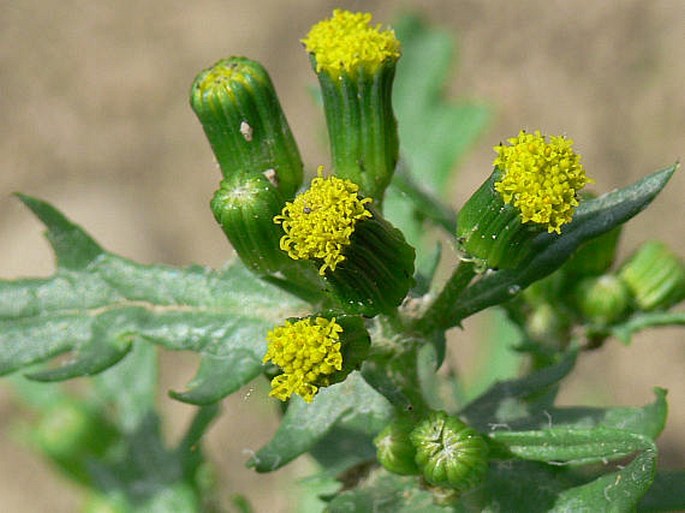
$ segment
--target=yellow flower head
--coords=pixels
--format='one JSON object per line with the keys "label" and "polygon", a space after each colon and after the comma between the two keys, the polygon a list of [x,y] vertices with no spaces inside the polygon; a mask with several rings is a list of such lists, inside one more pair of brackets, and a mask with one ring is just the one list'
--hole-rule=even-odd
{"label": "yellow flower head", "polygon": [[350,237],[354,232],[357,221],[373,216],[365,206],[372,198],[358,198],[358,186],[352,182],[332,176],[326,178],[322,176],[323,165],[318,170],[318,176],[312,180],[310,189],[298,195],[293,202],[287,202],[280,215],[274,216],[274,222],[282,225],[285,234],[280,241],[280,246],[292,259],[316,259],[324,261],[318,272],[323,276],[327,268],[333,270],[345,259],[343,252],[350,243]]}
{"label": "yellow flower head", "polygon": [[321,383],[322,378],[342,369],[342,355],[340,351],[341,344],[339,337],[343,330],[341,326],[335,322],[335,318],[329,319],[318,317],[314,319],[308,318],[293,322],[287,321],[284,325],[276,327],[267,334],[268,348],[263,360],[265,362],[270,361],[282,369],[283,373],[273,379],[271,383],[272,390],[269,395],[285,401],[293,394],[298,394],[307,402],[311,402],[318,390],[316,383]]}
{"label": "yellow flower head", "polygon": [[493,148],[498,155],[493,164],[502,172],[502,178],[493,186],[501,195],[505,203],[511,204],[520,211],[522,223],[532,222],[546,226],[548,232],[560,233],[561,226],[571,221],[574,210],[578,203],[577,192],[593,180],[586,177],[579,155],[572,150],[573,141],[562,136],[551,136],[548,143],[538,130],[533,135],[522,131],[517,136],[509,139],[510,146],[500,145]]}
{"label": "yellow flower head", "polygon": [[339,77],[342,73],[355,74],[358,69],[363,68],[373,72],[384,62],[388,60],[397,60],[400,56],[400,44],[392,30],[381,30],[381,24],[374,27],[370,25],[373,16],[369,13],[354,13],[336,8],[331,19],[321,21],[313,26],[306,38],[302,40],[307,51],[315,55],[316,61],[316,73],[324,70],[334,77]]}

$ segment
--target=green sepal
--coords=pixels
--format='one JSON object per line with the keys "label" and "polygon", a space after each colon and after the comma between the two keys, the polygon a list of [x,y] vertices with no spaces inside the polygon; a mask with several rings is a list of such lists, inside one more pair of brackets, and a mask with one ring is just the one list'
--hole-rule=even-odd
{"label": "green sepal", "polygon": [[410,439],[410,434],[416,425],[415,420],[403,416],[395,419],[382,430],[374,439],[374,443],[377,449],[377,458],[380,464],[389,471],[401,475],[418,475],[420,470],[416,462],[416,449]]}
{"label": "green sepal", "polygon": [[667,309],[685,298],[685,266],[680,258],[669,249],[663,242],[652,241],[644,244],[636,251],[620,269],[619,276],[627,285],[632,293],[637,307],[644,312],[659,309]]}
{"label": "green sepal", "polygon": [[410,438],[416,449],[416,462],[426,481],[432,485],[451,488],[463,492],[480,484],[485,477],[488,466],[488,446],[484,439],[473,429],[457,418],[449,416],[443,411],[431,411],[427,417],[421,420],[410,434]]}
{"label": "green sepal", "polygon": [[467,259],[472,258],[478,262],[478,267],[496,269],[513,269],[530,257],[534,250],[533,239],[543,231],[543,227],[534,223],[522,223],[519,211],[510,204],[505,204],[499,192],[495,191],[494,184],[501,179],[502,173],[497,167],[490,176],[467,201],[459,212],[457,220],[457,239],[460,249],[464,251]]}
{"label": "green sepal", "polygon": [[239,183],[247,178],[266,173],[286,198],[292,197],[300,186],[303,178],[303,166],[299,151],[281,107],[269,75],[260,63],[241,57],[231,57],[219,61],[213,66],[203,71],[194,80],[190,94],[190,104],[200,121],[221,169],[224,178],[230,182]]}
{"label": "green sepal", "polygon": [[239,182],[223,180],[210,203],[211,210],[234,249],[246,266],[260,274],[271,274],[291,265],[291,261],[285,252],[280,249],[279,243],[282,232],[273,220],[283,207],[285,200],[277,188],[264,175],[258,175]]}
{"label": "green sepal", "polygon": [[[330,143],[333,167],[337,176],[348,179],[359,185],[364,196],[372,197],[377,205],[381,205],[384,192],[391,180],[398,160],[399,144],[397,124],[392,107],[392,91],[396,62],[391,59],[379,65],[373,72],[362,66],[353,74],[343,73],[338,77],[334,77],[324,70],[318,73]],[[316,58],[312,56],[312,65],[316,70]]]}
{"label": "green sepal", "polygon": [[414,271],[415,249],[408,244],[399,230],[395,228],[376,211],[372,210],[373,216],[357,223],[349,245],[344,252],[345,260],[336,266],[335,271],[325,273],[324,279],[330,291],[338,300],[345,311],[371,317],[380,313],[389,313],[399,306],[414,283]]}

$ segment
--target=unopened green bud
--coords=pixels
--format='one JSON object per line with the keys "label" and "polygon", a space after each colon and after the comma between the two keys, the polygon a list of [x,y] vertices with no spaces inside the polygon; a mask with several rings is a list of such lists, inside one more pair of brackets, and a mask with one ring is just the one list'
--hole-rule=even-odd
{"label": "unopened green bud", "polygon": [[351,181],[332,176],[324,178],[320,167],[318,176],[313,180],[310,188],[297,196],[293,202],[288,202],[280,215],[273,220],[282,226],[284,234],[281,240],[281,247],[293,260],[312,260],[332,293],[336,296],[345,310],[350,313],[358,313],[368,316],[390,312],[402,302],[413,283],[414,261],[415,253],[402,234],[370,206],[372,198],[360,198],[358,186]]}
{"label": "unopened green bud", "polygon": [[290,398],[292,394],[297,394],[307,402],[311,402],[320,388],[343,381],[351,371],[359,368],[366,357],[370,344],[370,339],[362,318],[354,316],[344,316],[321,315],[300,319],[288,320],[282,325],[276,327],[267,334],[268,348],[263,360],[265,364],[271,362],[283,371],[272,379],[270,396],[284,401]]}
{"label": "unopened green bud", "polygon": [[594,324],[609,325],[621,319],[626,313],[630,305],[630,293],[628,287],[618,276],[611,274],[606,274],[598,277],[589,277],[582,280],[577,286],[575,293],[576,303],[580,312],[584,318]]}
{"label": "unopened green bud", "polygon": [[218,162],[225,180],[232,184],[239,184],[257,175],[268,174],[272,183],[288,198],[292,197],[303,181],[303,166],[299,152],[269,76],[265,69],[258,63],[243,57],[231,57],[220,61],[197,76],[191,88],[190,103],[201,123]]}
{"label": "unopened green bud", "polygon": [[645,311],[660,309],[667,309],[685,298],[685,267],[682,260],[675,254],[662,242],[652,241],[643,244],[628,260],[619,271],[619,275],[629,288],[639,309]]}
{"label": "unopened green bud", "polygon": [[432,485],[451,488],[464,492],[480,484],[484,478],[488,467],[488,446],[484,439],[474,430],[457,418],[449,416],[444,411],[433,411],[424,419],[419,422],[410,435],[410,439],[416,448],[416,462],[426,481]]}
{"label": "unopened green bud", "polygon": [[330,142],[333,166],[339,176],[351,180],[359,185],[363,194],[381,204],[384,191],[390,182],[397,163],[399,147],[397,126],[392,107],[392,89],[396,63],[400,55],[400,45],[392,30],[382,30],[371,25],[371,13],[357,13],[336,9],[331,19],[322,21],[315,25],[303,41],[306,49],[312,56],[312,62],[320,83]]}
{"label": "unopened green bud", "polygon": [[210,203],[213,214],[241,260],[251,269],[259,274],[271,274],[277,272],[292,264],[280,248],[281,231],[273,222],[273,218],[282,208],[285,200],[277,187],[273,185],[267,177],[263,175],[244,179],[239,183],[223,180]]}
{"label": "unopened green bud", "polygon": [[543,232],[560,234],[563,225],[569,223],[578,204],[577,192],[590,181],[586,176],[579,157],[571,148],[573,141],[560,137],[551,137],[549,143],[538,131],[531,135],[521,131],[518,136],[508,140],[509,145],[500,145],[494,148],[498,155],[494,162],[495,169],[489,178],[470,198],[459,213],[457,221],[457,237],[460,246],[467,256],[482,262],[484,268],[515,268],[531,256],[535,250],[534,239]]}
{"label": "unopened green bud", "polygon": [[418,475],[420,472],[415,460],[416,454],[416,449],[410,439],[410,434],[415,426],[415,422],[407,418],[403,417],[394,420],[379,433],[374,439],[374,443],[377,448],[377,458],[380,464],[389,471],[401,475]]}

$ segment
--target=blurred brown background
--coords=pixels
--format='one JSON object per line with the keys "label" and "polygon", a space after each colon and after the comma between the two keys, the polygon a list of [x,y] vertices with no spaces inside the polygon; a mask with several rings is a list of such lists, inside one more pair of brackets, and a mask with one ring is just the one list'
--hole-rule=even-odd
{"label": "blurred brown background", "polygon": [[[306,89],[315,80],[299,41],[313,23],[329,14],[335,6],[374,12],[376,22],[390,23],[400,11],[415,9],[455,35],[459,44],[458,73],[454,74],[448,93],[489,102],[495,113],[488,132],[464,161],[452,196],[458,206],[489,171],[493,145],[524,128],[567,134],[574,139],[598,192],[623,186],[682,157],[685,146],[685,1],[632,0],[520,1],[439,0],[420,2],[265,0],[163,0],[105,2],[101,0],[0,0],[0,278],[51,274],[54,265],[38,223],[9,193],[20,191],[48,199],[91,232],[106,248],[139,261],[220,266],[231,253],[207,206],[219,175],[201,130],[186,101],[193,75],[222,57],[238,53],[262,61],[270,71],[309,169],[327,161],[322,129],[323,120]],[[586,355],[560,398],[565,403],[640,405],[652,400],[651,386],[668,387],[671,416],[661,443],[663,466],[685,465],[685,332],[664,329],[637,337],[629,349],[613,341],[596,354]],[[223,495],[246,491],[259,512],[286,512],[293,494],[292,479],[306,474],[309,465],[304,459],[271,476],[260,476],[242,467],[248,452],[264,443],[276,427],[272,408],[259,387],[231,397],[208,442],[223,475]],[[0,510],[11,512],[76,512],[80,493],[49,472],[48,466],[14,442],[7,433],[14,407],[4,388],[0,394]],[[681,170],[648,211],[629,223],[622,245],[624,255],[646,238],[661,238],[684,256],[685,182]],[[180,388],[193,375],[193,358],[165,354],[164,388]],[[178,436],[193,409],[161,396],[162,408],[173,421],[166,427],[171,439]],[[452,341],[453,354],[468,343],[468,332]]]}

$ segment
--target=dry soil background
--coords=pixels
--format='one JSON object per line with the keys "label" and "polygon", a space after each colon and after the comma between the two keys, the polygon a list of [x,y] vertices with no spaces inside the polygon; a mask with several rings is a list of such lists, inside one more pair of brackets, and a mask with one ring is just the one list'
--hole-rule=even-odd
{"label": "dry soil background", "polygon": [[[48,275],[54,267],[38,223],[9,194],[18,190],[50,200],[91,232],[106,248],[140,261],[219,266],[230,252],[207,207],[219,177],[203,134],[187,104],[187,91],[196,72],[224,56],[240,53],[261,60],[270,71],[309,168],[327,160],[321,137],[322,119],[305,88],[315,82],[298,38],[336,6],[373,11],[377,21],[388,23],[401,9],[415,9],[454,34],[460,44],[459,73],[454,75],[448,93],[488,101],[495,111],[489,130],[465,160],[453,192],[454,204],[460,204],[489,171],[492,145],[524,128],[572,135],[599,192],[622,186],[683,156],[685,148],[685,1],[604,1],[390,1],[184,0],[0,0],[0,276]],[[642,404],[651,400],[652,385],[670,388],[671,417],[662,444],[664,466],[685,465],[685,379],[685,337],[682,331],[662,330],[637,338],[630,349],[613,342],[596,354],[586,356],[561,398],[566,402]],[[287,512],[293,477],[305,475],[309,464],[302,460],[271,476],[258,476],[242,467],[247,451],[261,446],[275,429],[273,410],[260,388],[226,400],[224,416],[213,428],[208,443],[223,474],[223,495],[245,490],[260,512]],[[0,509],[4,512],[76,512],[80,492],[49,473],[47,466],[13,442],[7,434],[15,409],[5,389],[0,391]],[[684,256],[685,182],[681,171],[651,208],[628,225],[623,242],[624,255],[646,238],[662,238]],[[178,388],[193,375],[193,360],[180,355],[164,355],[164,388]],[[193,410],[161,395],[162,408],[172,419],[166,427],[172,440]],[[469,336],[457,335],[452,348],[465,344]]]}

